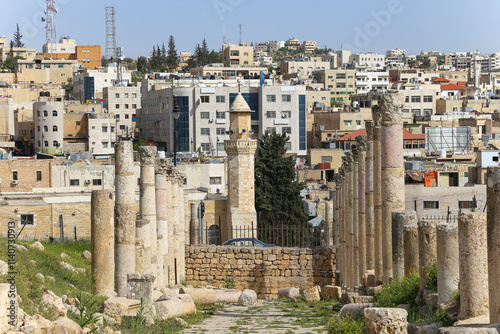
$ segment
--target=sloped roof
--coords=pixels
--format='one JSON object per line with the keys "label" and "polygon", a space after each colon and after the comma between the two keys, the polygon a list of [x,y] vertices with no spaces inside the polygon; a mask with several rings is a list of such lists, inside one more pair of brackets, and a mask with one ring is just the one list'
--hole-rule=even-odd
{"label": "sloped roof", "polygon": [[447,79],[442,77],[436,77],[438,78],[434,78],[433,77],[432,82],[436,82],[434,83],[439,82],[448,83],[451,81]]}
{"label": "sloped roof", "polygon": [[[367,134],[366,129],[360,129],[351,133],[336,139],[333,139],[333,141],[355,141],[356,136],[361,135],[365,135]],[[403,140],[424,140],[425,138],[425,134],[413,134],[409,132],[406,128],[403,128]]]}
{"label": "sloped roof", "polygon": [[449,83],[447,84],[441,84],[441,90],[461,90],[466,88],[468,87],[464,85],[460,85]]}

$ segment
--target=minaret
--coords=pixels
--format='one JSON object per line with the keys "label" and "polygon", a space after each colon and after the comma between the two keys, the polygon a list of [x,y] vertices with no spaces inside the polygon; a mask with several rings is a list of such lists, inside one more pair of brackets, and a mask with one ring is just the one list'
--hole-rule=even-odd
{"label": "minaret", "polygon": [[[251,115],[252,111],[240,92],[239,92],[229,110],[230,116],[230,130],[229,128],[230,140],[224,140],[225,150],[227,154],[228,168],[228,173],[229,177],[228,182],[229,187],[228,194],[229,205],[228,216],[229,226],[235,230],[238,228],[256,228],[257,224],[257,217],[255,207],[254,168],[254,157],[258,142],[250,137],[251,127]],[[241,237],[238,235],[227,235],[228,238]]]}

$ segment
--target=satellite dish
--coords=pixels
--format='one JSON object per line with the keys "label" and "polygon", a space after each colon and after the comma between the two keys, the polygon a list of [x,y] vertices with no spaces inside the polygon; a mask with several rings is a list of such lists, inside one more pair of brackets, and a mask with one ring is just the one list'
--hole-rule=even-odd
{"label": "satellite dish", "polygon": [[241,132],[244,133],[247,131],[244,129],[243,128]]}

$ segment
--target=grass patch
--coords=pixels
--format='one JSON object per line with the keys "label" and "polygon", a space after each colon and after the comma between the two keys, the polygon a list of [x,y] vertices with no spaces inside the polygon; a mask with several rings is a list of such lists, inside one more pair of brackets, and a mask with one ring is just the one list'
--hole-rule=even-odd
{"label": "grass patch", "polygon": [[373,296],[378,307],[395,307],[400,304],[407,304],[411,307],[416,307],[415,299],[419,292],[419,276],[415,274],[411,274],[411,275],[393,280],[390,284],[383,285],[381,291]]}
{"label": "grass patch", "polygon": [[[76,297],[77,292],[90,293],[92,284],[91,273],[91,261],[86,259],[82,256],[82,252],[86,250],[90,251],[91,247],[90,240],[70,241],[58,242],[40,241],[46,250],[42,251],[29,247],[34,241],[32,240],[18,240],[17,244],[25,246],[27,250],[16,249],[15,257],[16,285],[22,300],[19,306],[30,315],[39,314],[50,320],[55,320],[56,316],[52,310],[41,307],[41,298],[49,289],[59,296],[66,295],[69,297]],[[75,273],[63,268],[59,263],[63,260],[76,268],[84,268],[86,273]],[[6,251],[0,252],[0,259],[7,262],[7,238],[0,238],[0,248]],[[7,274],[0,277],[0,283],[6,283],[8,278]],[[71,258],[60,258],[62,252],[68,254]],[[44,279],[38,277],[37,273],[44,275]],[[48,279],[49,276],[54,278],[54,280]]]}
{"label": "grass patch", "polygon": [[354,319],[348,317],[342,318],[332,317],[328,324],[328,334],[357,334],[366,333],[367,330],[365,324],[364,317],[361,317]]}

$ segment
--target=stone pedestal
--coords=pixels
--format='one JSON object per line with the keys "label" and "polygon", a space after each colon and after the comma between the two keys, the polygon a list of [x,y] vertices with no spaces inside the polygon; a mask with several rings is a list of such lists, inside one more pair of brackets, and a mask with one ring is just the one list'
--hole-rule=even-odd
{"label": "stone pedestal", "polygon": [[128,282],[127,299],[136,300],[142,300],[143,304],[147,309],[151,307],[154,301],[153,296],[154,285],[155,277],[153,274],[143,274],[136,273],[132,274],[128,274],[127,278]]}
{"label": "stone pedestal", "polygon": [[115,269],[114,248],[114,204],[112,190],[93,190],[91,198],[91,237],[92,267],[91,272],[95,280],[94,293],[109,297],[114,296],[114,273]]}
{"label": "stone pedestal", "polygon": [[412,274],[419,274],[419,252],[418,233],[418,229],[417,225],[408,225],[404,227],[404,270],[405,276]]}
{"label": "stone pedestal", "polygon": [[375,270],[375,257],[374,214],[374,202],[373,193],[374,189],[373,180],[374,175],[373,172],[373,121],[366,121],[365,125],[367,132],[366,150],[365,195],[365,211],[366,233],[366,270]]}
{"label": "stone pedestal", "polygon": [[169,241],[168,228],[168,207],[169,203],[168,190],[169,185],[166,178],[168,162],[168,159],[160,159],[156,161],[155,178],[155,186],[156,208],[157,241],[157,258],[155,286],[164,286],[168,285],[166,269],[166,258],[168,254],[168,245]]}
{"label": "stone pedestal", "polygon": [[457,224],[438,224],[436,228],[437,230],[437,282],[438,300],[439,304],[446,303],[453,300],[453,293],[458,287],[459,277],[458,234],[458,228]]}
{"label": "stone pedestal", "polygon": [[157,256],[157,240],[156,217],[155,181],[155,159],[157,152],[156,146],[140,146],[138,150],[140,157],[140,168],[141,172],[140,183],[140,217],[145,223],[142,233],[144,236],[144,251],[143,258],[144,268],[136,268],[136,272],[143,273],[153,273],[152,266],[153,262],[156,268]]}
{"label": "stone pedestal", "polygon": [[417,216],[415,211],[392,211],[392,247],[393,255],[392,253],[393,265],[393,277],[403,277],[405,273],[404,252],[404,226],[410,225],[417,226]]}
{"label": "stone pedestal", "polygon": [[388,284],[393,273],[392,266],[392,226],[391,221],[392,211],[401,210],[405,210],[404,175],[403,142],[403,133],[402,110],[404,103],[404,95],[397,92],[389,92],[378,96],[378,105],[373,107],[373,113],[380,113],[381,123],[381,158],[382,212],[382,235],[383,269],[383,282]]}
{"label": "stone pedestal", "polygon": [[373,112],[373,118],[374,122],[373,135],[373,180],[374,216],[374,248],[375,270],[375,276],[377,283],[382,282],[383,280],[383,260],[382,253],[383,249],[382,244],[382,207],[381,162],[381,114]]}
{"label": "stone pedestal", "polygon": [[466,319],[489,313],[488,282],[487,241],[487,218],[485,213],[475,212],[461,214],[459,217],[458,227],[459,249],[460,292],[460,306],[459,319]]}
{"label": "stone pedestal", "polygon": [[488,219],[487,224],[488,248],[488,264],[489,296],[490,318],[490,322],[500,323],[500,242],[500,215],[498,211],[500,208],[500,167],[488,167],[487,174],[487,203],[488,207],[487,212]]}
{"label": "stone pedestal", "polygon": [[132,145],[131,140],[122,140],[116,144],[115,151],[116,162],[115,165],[115,260],[115,288],[119,297],[127,297],[127,275],[135,272],[135,224],[136,214],[135,193],[137,180],[134,174],[134,167]]}
{"label": "stone pedestal", "polygon": [[367,271],[367,262],[366,245],[367,241],[366,216],[366,177],[366,136],[361,135],[356,137],[358,152],[358,237],[359,259],[359,270],[358,274],[359,278],[363,277]]}
{"label": "stone pedestal", "polygon": [[436,261],[437,255],[436,233],[436,229],[437,221],[419,221],[418,224],[419,257],[419,278],[420,276],[419,284],[420,290],[425,289],[427,282],[427,273],[432,263]]}
{"label": "stone pedestal", "polygon": [[[146,247],[147,241],[145,240],[150,240],[150,222],[146,219],[136,219],[136,246],[135,261],[136,271],[139,273],[146,273],[146,269],[151,270],[151,265],[148,266],[146,254]],[[148,259],[150,260],[150,256]]]}

